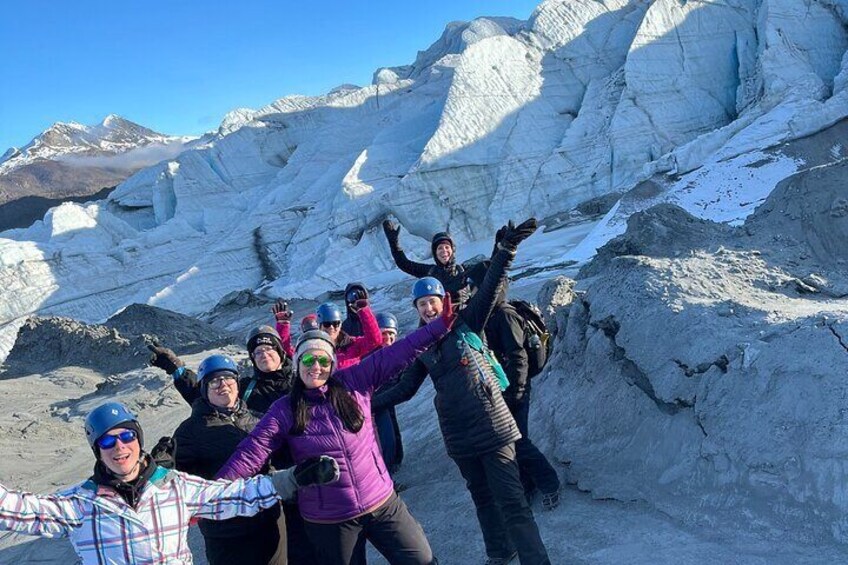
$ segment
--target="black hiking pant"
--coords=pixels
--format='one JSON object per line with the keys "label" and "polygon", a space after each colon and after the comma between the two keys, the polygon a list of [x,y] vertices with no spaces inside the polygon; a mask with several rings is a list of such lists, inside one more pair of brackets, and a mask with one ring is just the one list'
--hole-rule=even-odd
{"label": "black hiking pant", "polygon": [[211,565],[228,565],[234,563],[249,565],[284,565],[298,563],[287,559],[286,548],[287,544],[286,525],[286,519],[281,512],[276,522],[267,522],[246,535],[231,537],[213,537],[204,535],[204,540],[207,562]]}
{"label": "black hiking pant", "polygon": [[549,559],[527,500],[520,480],[514,444],[510,444],[495,451],[477,456],[454,459],[464,479],[475,505],[488,557],[493,558],[507,558],[517,551],[521,565],[550,565]]}
{"label": "black hiking pant", "polygon": [[555,470],[545,456],[533,443],[529,437],[528,425],[530,398],[530,387],[528,386],[521,400],[508,403],[508,407],[516,422],[522,436],[515,444],[516,454],[520,475],[525,492],[531,492],[534,487],[543,493],[549,493],[558,492],[561,486],[559,478]]}
{"label": "black hiking pant", "polygon": [[303,519],[296,504],[291,504],[283,503],[282,506],[285,517],[286,524],[288,565],[314,565],[317,561],[315,553],[306,531]]}
{"label": "black hiking pant", "polygon": [[388,501],[372,512],[343,522],[328,524],[305,521],[305,527],[315,549],[318,565],[348,565],[355,562],[357,549],[363,538],[367,539],[386,559],[391,565],[430,565],[435,562],[429,543],[420,524],[415,520],[404,503],[397,494],[393,493]]}

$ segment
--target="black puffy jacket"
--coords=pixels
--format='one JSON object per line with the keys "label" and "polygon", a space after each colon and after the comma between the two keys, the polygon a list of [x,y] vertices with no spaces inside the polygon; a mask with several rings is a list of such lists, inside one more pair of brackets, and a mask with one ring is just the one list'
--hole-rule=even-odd
{"label": "black puffy jacket", "polygon": [[[254,373],[251,378],[239,378],[239,398],[243,400],[249,410],[258,413],[260,417],[266,412],[275,401],[290,393],[293,375],[291,359],[284,357],[282,366],[280,370],[268,373],[263,372],[254,367]],[[200,395],[200,387],[196,385],[196,378],[191,370],[187,369],[181,378],[175,379],[175,386],[185,401],[194,406],[198,399],[205,404]],[[294,464],[288,449],[283,449],[272,454],[271,463],[275,469],[284,469]]]}
{"label": "black puffy jacket", "polygon": [[[176,445],[174,456],[177,469],[207,479],[214,479],[217,472],[235,451],[238,445],[252,430],[261,418],[261,414],[250,411],[241,400],[233,410],[219,410],[200,398],[193,403],[191,416],[180,424],[174,434]],[[277,505],[252,517],[238,517],[222,521],[200,519],[199,527],[204,536],[222,538],[250,535],[259,535],[267,529],[276,530],[281,508]]]}
{"label": "black puffy jacket", "polygon": [[422,355],[401,377],[397,384],[378,392],[372,400],[372,409],[376,411],[406,401],[416,393],[429,373],[436,392],[434,402],[448,453],[453,458],[469,457],[487,453],[514,442],[521,437],[516,424],[505,403],[492,368],[484,356],[468,346],[460,336],[460,331],[469,330],[481,335],[491,314],[506,278],[506,271],[512,261],[513,254],[503,249],[496,254],[480,288],[460,312],[452,330],[447,336]]}

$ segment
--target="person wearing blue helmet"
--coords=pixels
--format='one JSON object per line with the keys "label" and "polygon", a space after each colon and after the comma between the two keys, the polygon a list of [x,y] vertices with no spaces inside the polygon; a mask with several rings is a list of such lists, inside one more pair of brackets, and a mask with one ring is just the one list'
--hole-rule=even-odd
{"label": "person wearing blue helmet", "polygon": [[[206,358],[200,363],[197,373],[201,395],[192,405],[192,415],[179,425],[174,434],[176,446],[174,456],[176,469],[211,480],[236,449],[240,441],[247,437],[261,418],[262,414],[250,410],[238,394],[238,366],[230,356],[216,354]],[[199,520],[199,528],[204,538],[207,562],[211,565],[223,565],[237,562],[247,564],[264,565],[269,564],[282,565],[287,562],[286,539],[286,520],[277,504],[252,517],[240,517],[223,521]],[[261,472],[268,472],[267,465]]]}
{"label": "person wearing blue helmet", "polygon": [[209,481],[189,474],[160,467],[143,449],[144,438],[141,425],[135,415],[122,403],[108,402],[94,409],[85,420],[85,434],[96,459],[93,475],[86,481],[53,494],[42,495],[10,490],[0,484],[0,529],[36,536],[69,538],[82,564],[125,563],[149,564],[158,563],[189,564],[193,562],[188,543],[189,524],[193,519],[220,520],[251,516],[278,505],[280,497],[293,497],[301,486],[329,483],[338,478],[338,465],[331,457],[322,456],[283,471],[232,481]]}
{"label": "person wearing blue helmet", "polygon": [[[517,226],[510,222],[501,232],[497,250],[478,290],[457,315],[457,321],[446,338],[431,347],[405,372],[394,386],[378,393],[372,401],[372,409],[377,410],[408,400],[415,394],[429,374],[435,390],[434,402],[447,452],[462,474],[475,505],[490,565],[509,563],[517,554],[522,565],[547,565],[550,561],[520,480],[515,444],[521,435],[501,393],[508,383],[502,368],[480,338],[507,279],[507,271],[513,260],[519,244],[535,232],[537,225],[533,218]],[[413,304],[423,324],[437,318],[444,307],[446,290],[438,278],[426,277],[417,281],[413,288]]]}
{"label": "person wearing blue helmet", "polygon": [[[246,345],[253,367],[252,376],[236,380],[238,397],[248,409],[258,414],[264,414],[273,403],[290,392],[292,380],[292,363],[284,348],[284,344],[276,329],[268,325],[253,327],[247,336]],[[175,387],[186,402],[193,406],[202,395],[202,388],[197,373],[186,367],[173,351],[158,344],[148,346],[153,352],[149,363],[163,369],[172,376]],[[290,565],[305,565],[315,562],[313,549],[306,537],[303,522],[295,501],[285,501],[283,505],[287,529],[288,561]],[[281,469],[292,465],[291,454],[286,450],[280,450],[273,455],[272,464],[274,468]],[[165,452],[168,448],[167,442],[160,441]]]}
{"label": "person wearing blue helmet", "polygon": [[[402,463],[404,453],[401,433],[394,406],[391,406],[374,412],[373,417],[384,462],[390,473],[394,474]],[[391,345],[398,339],[398,320],[392,313],[377,313],[376,318],[383,339],[382,346],[386,347]],[[394,378],[384,386],[390,387],[398,380]]]}
{"label": "person wearing blue helmet", "polygon": [[382,338],[382,345],[385,346],[391,345],[398,338],[398,322],[396,317],[390,313],[379,313],[376,317]]}
{"label": "person wearing blue helmet", "polygon": [[334,342],[336,348],[337,364],[339,369],[343,369],[358,363],[361,358],[379,348],[382,342],[380,330],[373,312],[367,299],[361,298],[349,307],[358,316],[362,330],[362,335],[357,337],[349,335],[342,329],[343,317],[341,309],[334,303],[328,302],[321,304],[316,311],[317,321],[321,330],[328,334]]}

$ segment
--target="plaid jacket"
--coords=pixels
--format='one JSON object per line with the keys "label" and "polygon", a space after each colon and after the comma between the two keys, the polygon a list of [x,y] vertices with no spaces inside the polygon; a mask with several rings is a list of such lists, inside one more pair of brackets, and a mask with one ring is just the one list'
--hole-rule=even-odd
{"label": "plaid jacket", "polygon": [[191,564],[192,559],[187,540],[190,520],[195,517],[221,520],[239,516],[251,516],[279,502],[271,479],[264,475],[237,481],[207,481],[191,475],[158,467],[143,490],[136,509],[131,507],[113,490],[90,481],[51,495],[39,495],[10,491],[0,484],[0,529],[47,537],[69,537],[82,564]]}

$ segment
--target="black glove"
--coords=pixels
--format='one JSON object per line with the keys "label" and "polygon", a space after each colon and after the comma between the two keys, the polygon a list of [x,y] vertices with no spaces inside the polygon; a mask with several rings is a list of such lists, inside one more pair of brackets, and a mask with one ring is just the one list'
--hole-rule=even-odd
{"label": "black glove", "polygon": [[275,320],[279,323],[290,323],[292,316],[292,311],[290,310],[286,301],[282,299],[278,299],[274,305],[271,310],[275,317]]}
{"label": "black glove", "polygon": [[517,226],[514,226],[511,220],[504,229],[500,243],[501,247],[514,252],[519,244],[533,234],[537,228],[537,222],[535,218],[530,218]]}
{"label": "black glove", "polygon": [[369,300],[362,298],[355,301],[355,303],[351,305],[351,308],[354,313],[357,313],[363,309],[369,307]]}
{"label": "black glove", "polygon": [[399,239],[400,228],[398,224],[387,219],[382,222],[382,224],[386,237],[389,243],[393,245],[397,243]]}
{"label": "black glove", "polygon": [[366,301],[368,298],[367,291],[364,289],[356,287],[350,290],[346,296],[346,302],[349,304],[355,304],[359,300],[365,299]]}
{"label": "black glove", "polygon": [[297,465],[294,470],[294,477],[297,484],[302,487],[312,485],[329,483],[338,480],[340,474],[338,464],[335,459],[329,456],[321,455],[323,456],[310,458]]}
{"label": "black glove", "polygon": [[171,349],[163,347],[155,342],[152,344],[148,344],[147,347],[152,353],[149,360],[149,364],[163,370],[171,376],[179,368],[184,366],[184,364]]}
{"label": "black glove", "polygon": [[153,448],[150,453],[150,455],[154,462],[158,465],[165,468],[171,469],[175,468],[175,461],[174,457],[176,449],[176,442],[174,438],[166,436],[159,439],[158,443]]}

